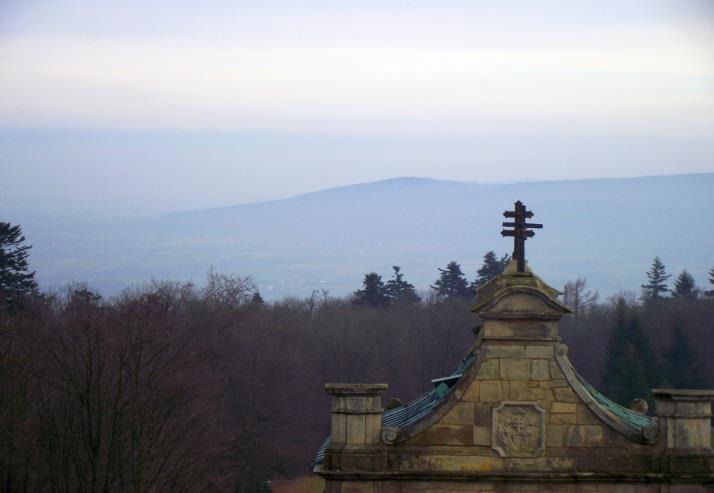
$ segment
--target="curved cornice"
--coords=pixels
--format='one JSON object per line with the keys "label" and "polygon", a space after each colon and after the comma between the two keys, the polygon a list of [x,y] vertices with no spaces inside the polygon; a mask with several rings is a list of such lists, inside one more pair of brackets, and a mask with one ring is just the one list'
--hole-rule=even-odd
{"label": "curved cornice", "polygon": [[556,361],[570,386],[586,406],[602,421],[614,430],[633,442],[644,444],[651,444],[656,443],[659,439],[659,429],[655,427],[649,427],[639,428],[620,418],[598,403],[593,396],[582,383],[576,374],[571,362],[567,356],[567,346],[560,344],[556,350]]}
{"label": "curved cornice", "polygon": [[[516,285],[503,288],[476,304],[473,309],[482,319],[496,319],[500,318],[505,319],[541,319],[556,320],[560,318],[565,314],[571,313],[570,309],[550,296],[541,289],[537,287],[525,285]],[[526,308],[521,311],[492,311],[500,302],[509,297],[518,294],[526,294],[534,297],[546,305],[551,310],[545,311],[539,311]]]}

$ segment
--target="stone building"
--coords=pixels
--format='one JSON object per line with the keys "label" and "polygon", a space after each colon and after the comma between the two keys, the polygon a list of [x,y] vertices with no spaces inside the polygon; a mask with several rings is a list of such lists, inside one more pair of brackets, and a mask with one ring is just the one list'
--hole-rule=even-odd
{"label": "stone building", "polygon": [[559,293],[525,267],[521,272],[513,260],[502,274],[479,289],[473,311],[484,321],[464,359],[450,375],[433,380],[434,389],[410,403],[385,410],[380,399],[387,384],[326,384],[326,391],[332,396],[331,433],[314,460],[314,471],[326,480],[326,493],[386,493],[529,492],[694,493],[714,492],[714,454],[712,450],[711,405],[714,391],[694,390],[652,390],[656,407],[652,416],[621,407],[598,392],[577,373],[568,358],[568,350],[558,337],[557,321],[570,310],[555,299]]}

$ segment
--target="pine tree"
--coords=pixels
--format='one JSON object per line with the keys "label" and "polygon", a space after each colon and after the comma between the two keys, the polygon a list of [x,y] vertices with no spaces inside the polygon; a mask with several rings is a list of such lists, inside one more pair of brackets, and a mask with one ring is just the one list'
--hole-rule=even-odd
{"label": "pine tree", "polygon": [[676,319],[673,325],[673,329],[672,338],[669,350],[665,354],[668,384],[675,388],[686,388],[691,389],[707,387],[707,382],[698,361],[683,323],[681,319]]}
{"label": "pine tree", "polygon": [[630,315],[630,309],[624,298],[618,298],[615,304],[613,326],[611,330],[606,349],[606,356],[602,376],[603,388],[606,394],[611,394],[618,369],[618,365],[622,357],[628,341],[628,330]]}
{"label": "pine tree", "polygon": [[69,305],[75,307],[86,307],[96,305],[102,300],[102,295],[88,289],[86,285],[82,284],[72,288],[69,294]]}
{"label": "pine tree", "polygon": [[480,287],[489,281],[502,273],[510,258],[508,254],[503,255],[500,259],[496,257],[495,251],[488,251],[484,256],[482,266],[477,271],[477,277],[471,285],[470,287],[474,289]]}
{"label": "pine tree", "polygon": [[[631,320],[629,331],[629,340],[639,355],[644,366],[646,378],[649,386],[646,396],[649,396],[649,389],[654,388],[662,383],[663,373],[656,353],[648,336],[642,327],[639,314],[635,311]],[[644,396],[634,396],[638,398]]]}
{"label": "pine tree", "polygon": [[9,223],[0,222],[0,307],[6,307],[13,306],[22,297],[35,292],[38,286],[35,277],[35,272],[30,272],[27,259],[31,245],[22,245],[25,240],[19,225],[14,226]]}
{"label": "pine tree", "polygon": [[415,290],[413,285],[403,279],[404,276],[401,272],[401,268],[395,265],[392,268],[394,272],[393,277],[385,285],[385,291],[391,302],[398,303],[418,303],[421,301]]}
{"label": "pine tree", "polygon": [[642,398],[646,400],[650,393],[651,387],[648,382],[646,367],[642,358],[632,343],[627,343],[624,350],[608,392],[608,397],[618,403],[627,407],[634,398]]}
{"label": "pine tree", "polygon": [[363,282],[363,288],[354,292],[353,304],[358,305],[379,307],[388,306],[390,301],[383,282],[381,276],[373,272],[365,275]]}
{"label": "pine tree", "polygon": [[610,398],[623,405],[628,405],[633,398],[647,398],[650,394],[649,390],[661,383],[662,377],[656,355],[646,334],[641,328],[638,315],[634,307],[630,307],[624,299],[620,298],[616,301],[615,312],[615,319],[607,347],[606,360],[602,378],[604,391]]}
{"label": "pine tree", "polygon": [[450,261],[444,269],[439,268],[440,276],[430,288],[436,289],[438,298],[446,299],[460,296],[465,297],[469,296],[469,291],[467,281],[463,273],[459,264],[455,261]]}
{"label": "pine tree", "polygon": [[665,293],[668,291],[667,284],[667,280],[671,277],[668,273],[667,275],[665,266],[659,257],[655,257],[650,269],[646,274],[648,279],[648,283],[641,286],[644,291],[644,299],[653,299],[660,298],[660,293]]}
{"label": "pine tree", "polygon": [[[709,282],[714,288],[714,266],[709,272]],[[705,294],[707,296],[714,297],[714,289],[708,291],[706,291]]]}
{"label": "pine tree", "polygon": [[696,299],[698,295],[699,291],[696,287],[694,279],[685,269],[679,275],[675,281],[674,286],[675,289],[671,291],[673,297],[683,299]]}

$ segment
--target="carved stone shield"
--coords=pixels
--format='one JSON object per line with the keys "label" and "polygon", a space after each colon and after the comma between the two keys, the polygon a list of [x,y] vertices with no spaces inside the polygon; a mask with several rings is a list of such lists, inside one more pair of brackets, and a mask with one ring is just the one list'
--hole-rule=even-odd
{"label": "carved stone shield", "polygon": [[545,449],[545,410],[535,402],[505,401],[493,409],[492,420],[492,448],[498,452],[501,457],[536,457]]}

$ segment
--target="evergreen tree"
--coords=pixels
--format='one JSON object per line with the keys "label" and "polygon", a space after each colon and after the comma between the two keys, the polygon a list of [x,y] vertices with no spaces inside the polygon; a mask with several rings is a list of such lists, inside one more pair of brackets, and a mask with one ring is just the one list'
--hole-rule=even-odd
{"label": "evergreen tree", "polygon": [[258,306],[263,306],[266,304],[265,303],[262,297],[259,292],[260,291],[256,291],[253,295],[251,300],[251,304]]}
{"label": "evergreen tree", "polygon": [[386,294],[392,302],[401,303],[418,303],[421,301],[415,290],[413,285],[403,279],[404,275],[400,272],[401,268],[396,265],[392,267],[394,272],[393,278],[388,281],[385,286]]}
{"label": "evergreen tree", "polygon": [[7,307],[11,306],[24,296],[35,292],[37,288],[37,283],[35,279],[35,272],[30,272],[27,259],[31,245],[22,245],[26,238],[22,235],[21,226],[4,222],[0,222],[0,307]]}
{"label": "evergreen tree", "polygon": [[630,309],[625,299],[621,297],[615,302],[613,324],[607,344],[605,361],[602,376],[603,388],[606,394],[611,394],[618,369],[618,365],[626,348],[628,336],[627,332],[630,318]]}
{"label": "evergreen tree", "polygon": [[495,251],[488,251],[484,256],[482,266],[477,271],[477,277],[471,285],[470,287],[474,289],[478,288],[485,284],[489,281],[502,273],[510,258],[509,254],[504,254],[500,259],[496,257]]}
{"label": "evergreen tree", "polygon": [[439,268],[440,276],[431,287],[437,291],[438,297],[443,299],[461,296],[462,297],[468,297],[469,293],[468,284],[459,264],[455,261],[450,261],[444,269]]}
{"label": "evergreen tree", "polygon": [[671,291],[674,298],[689,299],[696,299],[698,295],[699,290],[696,288],[694,278],[684,269],[679,275],[675,281],[674,286],[675,289]]}
{"label": "evergreen tree", "polygon": [[626,343],[624,350],[608,392],[608,397],[621,405],[628,407],[631,401],[635,398],[642,398],[646,400],[649,396],[651,387],[648,382],[646,366],[641,356],[632,343]]}
{"label": "evergreen tree", "polygon": [[675,388],[688,388],[690,389],[707,387],[707,383],[692,346],[688,335],[681,319],[676,319],[673,326],[673,333],[670,348],[665,354],[668,384]]}
{"label": "evergreen tree", "polygon": [[639,317],[634,307],[628,306],[625,299],[621,298],[616,301],[614,323],[608,343],[605,366],[603,370],[603,388],[606,395],[622,405],[628,405],[633,398],[648,398],[651,388],[655,387],[661,383],[661,370],[658,365],[657,358],[649,339],[640,326]]}
{"label": "evergreen tree", "polygon": [[[632,317],[629,330],[629,340],[639,355],[644,366],[645,374],[649,387],[645,395],[649,397],[649,389],[654,388],[661,384],[663,379],[663,373],[657,355],[647,334],[642,328],[641,321],[639,314],[635,311]],[[632,396],[634,397],[643,397],[645,396]]]}
{"label": "evergreen tree", "polygon": [[650,270],[646,273],[648,280],[647,284],[642,285],[645,299],[653,299],[660,298],[660,294],[668,292],[667,281],[671,276],[667,274],[665,266],[659,257],[654,257]]}
{"label": "evergreen tree", "polygon": [[87,307],[97,305],[102,299],[101,295],[88,289],[86,285],[81,284],[71,289],[69,293],[69,306],[74,307]]}
{"label": "evergreen tree", "polygon": [[[709,272],[709,282],[714,288],[714,266]],[[714,297],[714,289],[708,291],[706,291],[704,295]]]}
{"label": "evergreen tree", "polygon": [[354,292],[353,303],[357,305],[380,307],[389,305],[389,298],[387,294],[385,286],[380,275],[373,272],[365,275],[363,282],[363,288]]}

